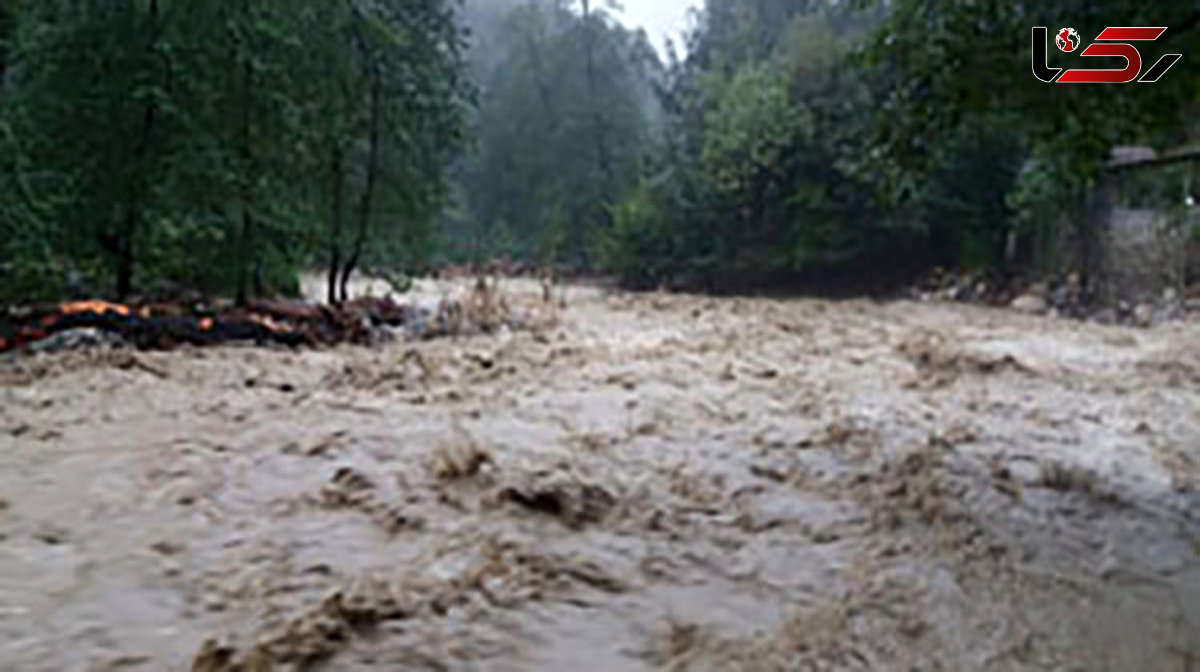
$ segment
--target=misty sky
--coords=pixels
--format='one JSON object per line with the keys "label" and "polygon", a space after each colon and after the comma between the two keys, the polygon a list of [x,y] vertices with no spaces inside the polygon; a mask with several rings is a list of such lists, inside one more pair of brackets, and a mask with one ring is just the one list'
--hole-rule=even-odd
{"label": "misty sky", "polygon": [[624,19],[628,25],[645,27],[652,41],[661,51],[667,37],[674,39],[677,47],[681,46],[679,36],[688,25],[688,9],[698,5],[701,0],[621,0],[624,10]]}

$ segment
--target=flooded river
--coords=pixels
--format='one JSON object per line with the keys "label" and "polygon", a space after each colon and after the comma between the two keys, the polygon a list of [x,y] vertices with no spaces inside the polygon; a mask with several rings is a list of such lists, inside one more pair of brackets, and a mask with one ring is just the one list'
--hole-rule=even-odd
{"label": "flooded river", "polygon": [[[559,290],[563,306],[540,306],[540,288],[512,280],[512,301],[558,318],[530,331],[419,343],[297,351],[232,347],[162,353],[76,352],[0,363],[0,671],[529,670],[1017,670],[1193,672],[1200,669],[1200,323],[1169,324],[1149,331],[1090,325],[957,305],[627,295],[580,287]],[[452,290],[426,284],[427,296]]]}

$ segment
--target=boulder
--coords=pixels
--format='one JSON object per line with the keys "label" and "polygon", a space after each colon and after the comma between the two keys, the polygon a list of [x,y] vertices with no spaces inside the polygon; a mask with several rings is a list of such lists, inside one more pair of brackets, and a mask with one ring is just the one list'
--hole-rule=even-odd
{"label": "boulder", "polygon": [[1047,300],[1041,295],[1034,293],[1026,293],[1014,299],[1010,305],[1012,309],[1029,314],[1042,314],[1046,312],[1048,308]]}

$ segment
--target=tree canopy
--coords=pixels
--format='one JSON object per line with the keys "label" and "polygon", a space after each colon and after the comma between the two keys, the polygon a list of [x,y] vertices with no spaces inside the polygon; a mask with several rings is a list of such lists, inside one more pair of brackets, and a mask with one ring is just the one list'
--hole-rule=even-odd
{"label": "tree canopy", "polygon": [[5,289],[30,294],[59,294],[77,283],[93,292],[106,283],[116,297],[159,284],[246,295],[283,290],[294,281],[294,269],[327,253],[332,275],[347,276],[362,260],[368,238],[420,240],[445,191],[445,169],[464,139],[468,84],[461,71],[463,42],[451,5],[441,0],[364,0],[334,3],[251,0],[232,2],[148,0],[141,2],[51,2],[18,4],[7,18],[7,79],[0,133],[0,158],[5,164],[1,218]]}
{"label": "tree canopy", "polygon": [[[609,4],[591,0],[235,0],[143,0],[120,2],[4,2],[0,15],[0,296],[25,300],[69,295],[192,292],[247,297],[294,291],[300,270],[323,270],[330,302],[344,300],[350,275],[364,267],[390,266],[416,272],[439,263],[500,257],[613,272],[630,285],[734,288],[840,275],[864,277],[935,265],[1008,270],[1054,268],[1065,214],[1077,210],[1114,145],[1178,146],[1197,138],[1198,71],[1187,62],[1200,24],[1199,4],[1063,1],[1019,6],[986,0],[705,0],[681,56],[657,54],[644,32],[623,26]],[[1067,24],[1088,44],[1105,26],[1167,25],[1163,39],[1139,44],[1146,69],[1163,53],[1185,53],[1184,60],[1157,83],[1107,86],[1045,84],[1030,72],[1032,28]],[[1049,44],[1050,68],[1081,67],[1114,60],[1063,53]],[[1086,221],[1067,222],[1085,239]]]}

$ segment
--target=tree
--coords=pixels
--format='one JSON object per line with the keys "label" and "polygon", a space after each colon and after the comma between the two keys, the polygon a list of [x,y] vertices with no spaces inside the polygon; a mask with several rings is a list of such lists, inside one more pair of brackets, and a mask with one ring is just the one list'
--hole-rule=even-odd
{"label": "tree", "polygon": [[[874,92],[851,62],[851,50],[866,34],[873,18],[856,16],[838,4],[784,2],[777,0],[709,0],[685,61],[677,65],[664,92],[673,119],[663,158],[647,176],[629,207],[622,208],[615,239],[606,247],[609,264],[635,283],[671,281],[713,287],[787,281],[806,271],[864,254],[888,234],[889,222],[874,205],[875,178],[864,149]],[[646,216],[666,217],[667,221],[653,225],[635,219]],[[645,258],[646,254],[667,254],[668,261]],[[655,269],[656,278],[647,278],[641,269]]]}
{"label": "tree", "polygon": [[348,298],[347,284],[367,252],[372,233],[386,234],[379,219],[382,200],[390,217],[416,221],[431,218],[445,193],[445,168],[464,139],[464,111],[469,92],[461,74],[463,45],[453,14],[442,3],[408,0],[393,1],[343,6],[319,17],[327,40],[313,71],[328,63],[317,113],[325,128],[321,140],[328,163],[328,295],[331,303]]}
{"label": "tree", "polygon": [[156,196],[150,176],[158,171],[170,121],[163,118],[163,109],[168,103],[168,67],[163,57],[168,19],[157,1],[139,6],[92,2],[79,4],[69,13],[56,3],[22,5],[20,19],[31,24],[19,34],[13,50],[17,75],[13,105],[22,117],[14,123],[16,133],[32,132],[36,139],[23,147],[36,153],[33,160],[58,176],[59,183],[69,183],[78,197],[55,213],[62,220],[55,224],[67,240],[69,253],[90,256],[93,250],[102,254],[106,265],[112,269],[116,296],[128,296],[132,287],[138,241]]}
{"label": "tree", "polygon": [[[1153,86],[1098,87],[1046,85],[1032,77],[1030,67],[1032,26],[1057,26],[1067,16],[1086,41],[1106,26],[1169,26],[1166,37],[1144,48],[1146,58],[1161,51],[1177,50],[1194,38],[1200,23],[1200,4],[1189,2],[1144,4],[1124,1],[1099,4],[1076,0],[1015,6],[999,2],[965,3],[954,0],[923,1],[905,0],[888,4],[889,14],[870,51],[873,62],[887,71],[896,84],[881,111],[891,122],[879,125],[890,152],[918,169],[926,149],[973,114],[998,110],[1021,116],[1027,134],[1046,150],[1071,154],[1071,167],[1081,174],[1090,174],[1115,142],[1141,141],[1176,132],[1197,102],[1196,71],[1175,70]],[[1074,57],[1051,49],[1056,67],[1107,67],[1103,61],[1085,66]]]}
{"label": "tree", "polygon": [[459,241],[458,255],[485,256],[508,254],[549,263],[588,264],[597,241],[610,222],[609,209],[631,188],[654,131],[649,124],[655,113],[649,80],[658,61],[644,34],[627,32],[591,3],[576,13],[563,3],[531,2],[513,7],[500,19],[489,13],[475,20],[477,45],[472,55],[481,89],[480,108],[474,124],[478,150],[459,167],[459,188],[465,202],[452,229]]}
{"label": "tree", "polygon": [[233,294],[239,300],[294,287],[296,270],[319,249],[340,249],[329,298],[345,298],[345,285],[380,235],[431,219],[442,196],[447,165],[462,143],[467,88],[462,77],[461,39],[448,0],[260,0],[118,3],[53,1],[4,6],[0,26],[0,56],[8,71],[0,128],[0,160],[13,169],[1,177],[0,228],[14,235],[0,245],[0,272],[41,281],[53,293],[55,275],[79,274],[90,287],[110,278],[115,297],[170,285]]}
{"label": "tree", "polygon": [[[866,55],[866,63],[887,74],[894,86],[879,107],[876,144],[880,161],[890,167],[894,191],[902,198],[922,200],[921,184],[939,184],[938,174],[945,178],[942,147],[985,126],[997,138],[1012,138],[1004,124],[1019,118],[1020,137],[1008,147],[1025,147],[1029,170],[1021,171],[1019,180],[1040,180],[1052,189],[1037,188],[1045,203],[1055,205],[1042,215],[1055,223],[1066,213],[1087,211],[1085,201],[1108,153],[1117,144],[1176,144],[1186,132],[1200,96],[1195,69],[1174,68],[1155,85],[1085,86],[1043,84],[1030,73],[1031,29],[1035,26],[1058,26],[1067,17],[1086,42],[1107,26],[1168,26],[1166,37],[1141,47],[1144,59],[1156,59],[1159,52],[1176,51],[1194,40],[1200,24],[1200,4],[1191,2],[1145,4],[1122,1],[1098,4],[1072,0],[1047,4],[965,3],[954,0],[923,1],[903,0],[887,4],[887,19]],[[1094,262],[1097,233],[1085,217],[1073,217],[1084,275]],[[1104,63],[1082,66],[1076,57],[1051,49],[1054,67],[1105,67]],[[1012,156],[1003,159],[1000,175],[1011,175]],[[1031,194],[1030,188],[1014,185],[1013,190]]]}

